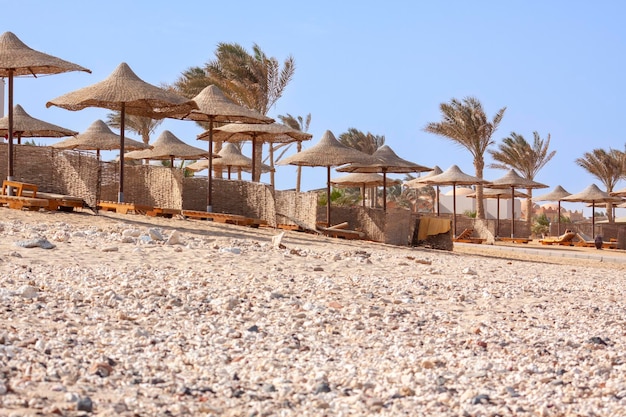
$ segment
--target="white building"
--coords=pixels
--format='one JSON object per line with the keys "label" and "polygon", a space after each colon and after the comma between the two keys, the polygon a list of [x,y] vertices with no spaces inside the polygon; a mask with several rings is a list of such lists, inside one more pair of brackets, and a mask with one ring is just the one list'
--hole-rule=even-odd
{"label": "white building", "polygon": [[[466,196],[475,192],[474,189],[466,187],[456,187],[456,214],[462,214],[467,211],[472,212],[476,212],[476,199],[471,197]],[[451,188],[449,191],[440,193],[440,214],[453,214],[453,191]],[[487,219],[498,219],[498,200],[494,198],[484,199],[485,215]],[[500,198],[499,203],[499,219],[511,219],[511,198]],[[518,199],[513,200],[515,212],[515,219],[520,219],[522,214],[522,202]]]}

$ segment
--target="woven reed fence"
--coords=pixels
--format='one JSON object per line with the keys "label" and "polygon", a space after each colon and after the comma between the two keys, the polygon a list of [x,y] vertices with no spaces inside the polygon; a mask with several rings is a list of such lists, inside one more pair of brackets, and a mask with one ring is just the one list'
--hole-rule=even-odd
{"label": "woven reed fence", "polygon": [[[92,152],[60,150],[44,146],[14,145],[14,180],[37,184],[40,191],[76,196],[84,199],[88,206],[95,207],[97,201],[102,200],[116,201],[119,181],[119,164],[115,162],[99,162]],[[213,178],[213,211],[241,215],[265,220],[271,227],[280,224],[293,224],[315,229],[317,220],[324,220],[326,216],[325,207],[318,205],[316,192],[298,193],[291,191],[275,191],[266,184],[244,181]],[[207,177],[184,177],[180,169],[151,165],[125,165],[124,201],[158,207],[205,211],[206,206]],[[348,229],[364,231],[367,239],[397,245],[405,245],[409,242],[415,228],[408,210],[390,209],[386,213],[378,209],[364,208],[360,206],[351,207],[333,206],[332,211],[333,224],[348,222]],[[0,144],[0,177],[7,178],[7,144]]]}

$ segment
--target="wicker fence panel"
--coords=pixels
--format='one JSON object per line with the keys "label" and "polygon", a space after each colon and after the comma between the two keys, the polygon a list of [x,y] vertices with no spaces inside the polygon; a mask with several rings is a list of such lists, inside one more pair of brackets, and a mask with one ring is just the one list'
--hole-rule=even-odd
{"label": "wicker fence panel", "polygon": [[278,224],[295,225],[303,226],[306,228],[315,230],[316,226],[318,199],[318,194],[314,192],[299,193],[295,191],[275,191],[276,203],[276,220]]}

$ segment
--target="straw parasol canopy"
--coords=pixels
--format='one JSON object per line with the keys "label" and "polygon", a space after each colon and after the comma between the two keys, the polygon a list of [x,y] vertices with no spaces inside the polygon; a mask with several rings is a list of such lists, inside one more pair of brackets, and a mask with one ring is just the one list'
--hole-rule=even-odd
{"label": "straw parasol canopy", "polygon": [[[508,190],[502,189],[495,189],[485,188],[483,191],[483,198],[494,198],[497,200],[496,217],[496,237],[499,236],[500,212],[500,199],[515,198],[529,198],[529,195],[523,192],[515,191],[513,197]],[[473,198],[477,198],[477,193],[475,192],[466,194],[466,197]]]}
{"label": "straw parasol canopy", "polygon": [[[276,123],[265,124],[235,123],[231,123],[214,129],[214,139],[231,142],[239,142],[252,141],[252,181],[260,181],[260,172],[256,166],[256,156],[258,152],[262,152],[262,144],[266,142],[271,143],[289,143],[308,140],[312,138],[312,135],[298,130],[293,129],[285,125]],[[197,137],[205,141],[208,136],[209,132],[205,132]]]}
{"label": "straw parasol canopy", "polygon": [[[441,174],[443,172],[439,166],[435,165],[424,177],[420,177],[404,182],[403,186],[410,188],[422,188],[430,185],[428,184],[417,182],[418,179],[423,178],[430,177]],[[441,215],[440,214],[440,209],[439,198],[440,192],[439,185],[435,185],[436,191],[435,195],[437,211],[437,216]]]}
{"label": "straw parasol canopy", "polygon": [[[242,170],[248,172],[251,170],[252,163],[252,159],[243,155],[237,146],[231,143],[225,143],[224,145],[218,154],[219,158],[213,158],[212,167],[220,169],[226,169],[228,173],[228,179],[231,179],[231,172],[232,168],[237,168],[241,172]],[[201,160],[187,166],[187,169],[198,171],[209,168],[209,160]],[[273,169],[265,164],[261,164],[261,172],[269,172]]]}
{"label": "straw parasol canopy", "polygon": [[571,193],[567,192],[564,188],[558,185],[550,192],[533,198],[534,201],[557,201],[557,205],[558,209],[557,214],[557,234],[561,235],[560,229],[561,223],[561,201],[566,197],[571,195]]}
{"label": "straw parasol canopy", "polygon": [[[140,159],[163,160],[169,160],[172,168],[174,166],[174,159],[182,159],[184,160],[202,158],[208,157],[208,152],[200,148],[194,147],[185,143],[168,130],[164,130],[153,144],[152,149],[140,150],[129,152],[123,155],[125,159]],[[220,157],[215,154],[214,157]]]}
{"label": "straw parasol canopy", "polygon": [[46,107],[55,106],[74,111],[81,110],[88,107],[98,107],[120,112],[120,179],[118,197],[118,202],[123,202],[124,172],[124,165],[125,141],[125,114],[161,119],[168,117],[182,118],[192,110],[198,107],[195,102],[170,91],[149,84],[140,79],[130,68],[126,63],[121,63],[105,80],[61,96],[46,103]]}
{"label": "straw parasol canopy", "polygon": [[615,191],[609,193],[609,195],[619,197],[626,197],[626,188],[622,188],[622,189]]}
{"label": "straw parasol canopy", "polygon": [[355,172],[331,180],[331,184],[332,184],[339,188],[356,187],[360,187],[362,200],[362,205],[365,206],[365,188],[368,187],[387,186],[389,184],[393,185],[400,184],[401,180],[396,179],[388,180],[382,175],[375,173],[361,173]]}
{"label": "straw parasol canopy", "polygon": [[288,157],[280,161],[278,165],[290,165],[316,167],[327,167],[327,222],[330,227],[331,222],[330,213],[330,206],[331,194],[330,190],[331,182],[330,173],[331,167],[341,166],[350,163],[360,163],[367,164],[375,161],[372,156],[364,153],[353,148],[348,147],[340,143],[335,137],[331,131],[327,130],[317,144],[309,148]]}
{"label": "straw parasol canopy", "polygon": [[[265,116],[257,112],[235,103],[226,97],[222,91],[215,85],[209,85],[202,90],[193,100],[197,103],[198,109],[192,110],[185,118],[185,119],[209,123],[207,142],[208,140],[208,153],[213,155],[213,136],[214,122],[223,123],[241,122],[244,123],[273,123],[274,119]],[[212,158],[208,158],[208,165],[207,213],[212,211]]]}
{"label": "straw parasol canopy", "polygon": [[47,54],[32,49],[25,44],[15,35],[11,32],[5,32],[0,37],[0,77],[8,78],[8,124],[7,128],[8,150],[8,168],[7,173],[8,179],[13,179],[14,172],[13,167],[13,138],[14,134],[13,123],[13,116],[14,107],[13,102],[14,90],[13,81],[15,76],[32,76],[57,74],[72,71],[82,71],[92,73],[89,69]]}
{"label": "straw parasol canopy", "polygon": [[592,207],[592,235],[595,235],[595,203],[617,203],[623,200],[619,197],[613,196],[606,192],[599,189],[595,184],[591,184],[581,192],[567,196],[562,199],[563,201],[591,203]]}
{"label": "straw parasol canopy", "polygon": [[[22,137],[41,137],[56,138],[76,135],[78,132],[73,131],[30,116],[19,104],[14,106],[13,113],[13,135],[17,137],[19,145]],[[0,119],[0,134],[8,137],[9,126],[8,115]]]}
{"label": "straw parasol canopy", "polygon": [[380,173],[383,175],[383,210],[386,211],[386,177],[387,173],[399,173],[422,172],[431,171],[432,169],[406,160],[401,158],[387,145],[383,145],[376,150],[372,155],[376,160],[371,164],[358,164],[354,163],[337,169],[338,172]]}
{"label": "straw parasol canopy", "polygon": [[461,169],[456,165],[452,165],[445,171],[440,174],[431,176],[427,176],[415,179],[415,183],[421,183],[430,185],[447,186],[453,186],[453,228],[454,234],[456,237],[456,187],[459,185],[489,184],[489,182],[474,176],[469,175],[461,171]]}
{"label": "straw parasol canopy", "polygon": [[[95,120],[84,132],[73,137],[51,145],[53,148],[62,149],[87,150],[88,151],[95,150],[99,160],[101,150],[112,150],[119,149],[119,135],[114,133],[102,120]],[[151,146],[141,142],[127,138],[125,138],[125,149],[132,150],[149,149]]]}
{"label": "straw parasol canopy", "polygon": [[[512,198],[514,198],[515,187],[516,188],[532,189],[545,188],[549,186],[529,179],[521,177],[515,170],[511,169],[502,177],[492,181],[487,187],[491,188],[506,189],[510,189]],[[511,206],[511,236],[513,239],[515,232],[515,217],[514,219],[515,209],[513,203]]]}

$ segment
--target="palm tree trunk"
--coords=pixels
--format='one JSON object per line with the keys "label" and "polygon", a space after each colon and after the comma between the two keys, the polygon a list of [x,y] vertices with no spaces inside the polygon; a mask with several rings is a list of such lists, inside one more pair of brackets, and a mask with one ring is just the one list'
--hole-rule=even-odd
{"label": "palm tree trunk", "polygon": [[[483,196],[483,188],[482,184],[477,184],[476,189],[476,219],[485,219],[484,203]],[[474,160],[475,172],[476,177],[482,180],[483,178],[484,163],[484,159],[480,156],[476,156]]]}
{"label": "palm tree trunk", "polygon": [[[301,184],[301,180],[302,166],[298,165],[297,168],[296,187],[296,192],[300,192]],[[297,153],[301,152],[302,148],[302,142],[298,140],[297,145]]]}
{"label": "palm tree trunk", "polygon": [[527,189],[528,198],[526,201],[526,220],[529,224],[532,221],[533,217],[533,210],[532,193],[532,189]]}
{"label": "palm tree trunk", "polygon": [[613,203],[609,202],[605,204],[607,205],[606,206],[607,218],[609,223],[614,223],[613,210]]}
{"label": "palm tree trunk", "polygon": [[269,164],[271,168],[270,175],[270,183],[272,188],[276,188],[274,186],[275,182],[274,161],[274,145],[270,143],[269,148]]}

